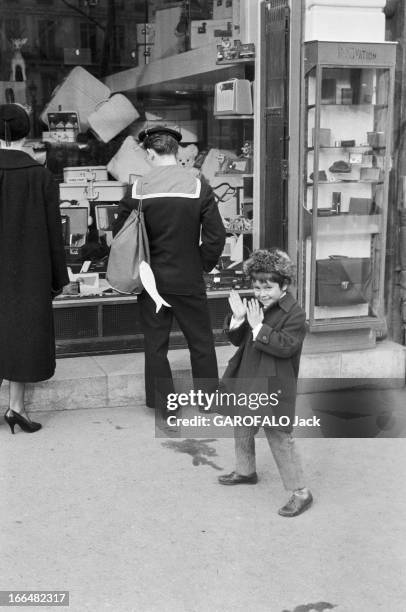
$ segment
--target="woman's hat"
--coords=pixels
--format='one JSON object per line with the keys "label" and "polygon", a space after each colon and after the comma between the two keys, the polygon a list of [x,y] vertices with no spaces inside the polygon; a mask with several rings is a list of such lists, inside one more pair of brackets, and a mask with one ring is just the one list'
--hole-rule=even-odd
{"label": "woman's hat", "polygon": [[7,143],[20,140],[28,135],[30,130],[30,121],[29,116],[25,109],[19,104],[10,103],[0,105],[0,139],[6,141]]}
{"label": "woman's hat", "polygon": [[141,131],[138,136],[139,143],[143,143],[146,138],[155,135],[160,134],[164,134],[172,136],[179,143],[182,139],[182,134],[178,131],[174,129],[162,125],[156,126],[149,128],[147,128]]}

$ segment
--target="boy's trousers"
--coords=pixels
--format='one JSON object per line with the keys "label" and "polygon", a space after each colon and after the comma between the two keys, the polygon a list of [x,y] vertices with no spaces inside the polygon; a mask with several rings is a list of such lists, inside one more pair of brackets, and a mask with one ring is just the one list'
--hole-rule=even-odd
{"label": "boy's trousers", "polygon": [[[295,443],[294,439],[290,433],[279,431],[271,427],[264,427],[265,434],[280,474],[284,486],[286,490],[291,491],[301,488],[305,486],[303,472],[300,459],[295,447]],[[246,476],[256,472],[255,447],[255,435],[258,431],[259,427],[239,426],[234,427],[234,433],[236,460],[236,473]]]}

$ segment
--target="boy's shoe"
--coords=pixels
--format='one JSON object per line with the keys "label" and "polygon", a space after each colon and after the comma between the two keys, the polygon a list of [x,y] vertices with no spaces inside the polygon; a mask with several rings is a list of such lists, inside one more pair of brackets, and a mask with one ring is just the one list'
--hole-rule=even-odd
{"label": "boy's shoe", "polygon": [[258,481],[257,473],[255,472],[247,476],[241,475],[234,471],[229,474],[223,475],[218,477],[218,481],[220,484],[227,485],[250,484],[256,484]]}
{"label": "boy's shoe", "polygon": [[309,508],[313,501],[312,493],[306,489],[305,493],[301,494],[294,492],[289,500],[283,507],[279,509],[278,514],[285,517],[293,517],[298,515],[304,512],[308,508]]}

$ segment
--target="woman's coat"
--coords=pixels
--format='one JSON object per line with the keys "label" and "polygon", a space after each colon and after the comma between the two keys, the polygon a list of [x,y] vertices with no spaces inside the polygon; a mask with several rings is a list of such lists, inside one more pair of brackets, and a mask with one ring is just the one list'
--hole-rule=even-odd
{"label": "woman's coat", "polygon": [[55,369],[55,344],[52,305],[52,292],[58,291],[69,282],[66,266],[60,215],[58,186],[49,172],[23,151],[0,149],[0,378],[20,382],[35,382],[51,378]]}

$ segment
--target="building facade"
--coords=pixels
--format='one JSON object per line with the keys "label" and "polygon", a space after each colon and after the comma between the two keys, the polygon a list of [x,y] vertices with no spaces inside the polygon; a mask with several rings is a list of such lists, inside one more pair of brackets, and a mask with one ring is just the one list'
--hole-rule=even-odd
{"label": "building facade", "polygon": [[[326,354],[325,377],[342,378],[348,375],[355,352],[369,351],[368,359],[359,354],[359,361],[372,364],[364,369],[370,376],[382,356],[382,346],[399,366],[386,372],[396,378],[404,377],[405,307],[405,248],[403,103],[403,47],[394,43],[404,41],[404,3],[381,0],[297,0],[133,1],[1,0],[0,11],[2,96],[10,89],[11,41],[27,39],[21,48],[27,71],[27,82],[12,81],[17,101],[27,102],[34,110],[36,140],[49,131],[43,109],[52,102],[53,90],[79,65],[108,88],[110,97],[122,93],[136,110],[137,117],[106,143],[94,130],[83,130],[76,142],[63,145],[63,163],[52,166],[61,182],[64,167],[109,162],[130,135],[133,139],[144,126],[162,123],[182,129],[183,141],[179,162],[203,173],[212,185],[227,229],[227,244],[219,265],[206,279],[215,330],[219,343],[229,287],[250,293],[242,273],[242,263],[252,248],[276,245],[288,251],[298,265],[297,296],[308,314],[310,331],[305,350],[311,355]],[[61,341],[61,354],[67,351],[138,350],[141,331],[134,312],[136,298],[77,297],[56,304],[57,327]],[[53,161],[62,144],[48,143]],[[91,196],[89,205],[92,213],[103,202]],[[173,345],[183,344],[178,330],[174,329]],[[51,111],[75,111],[60,104]],[[130,183],[138,168],[123,179]]]}

